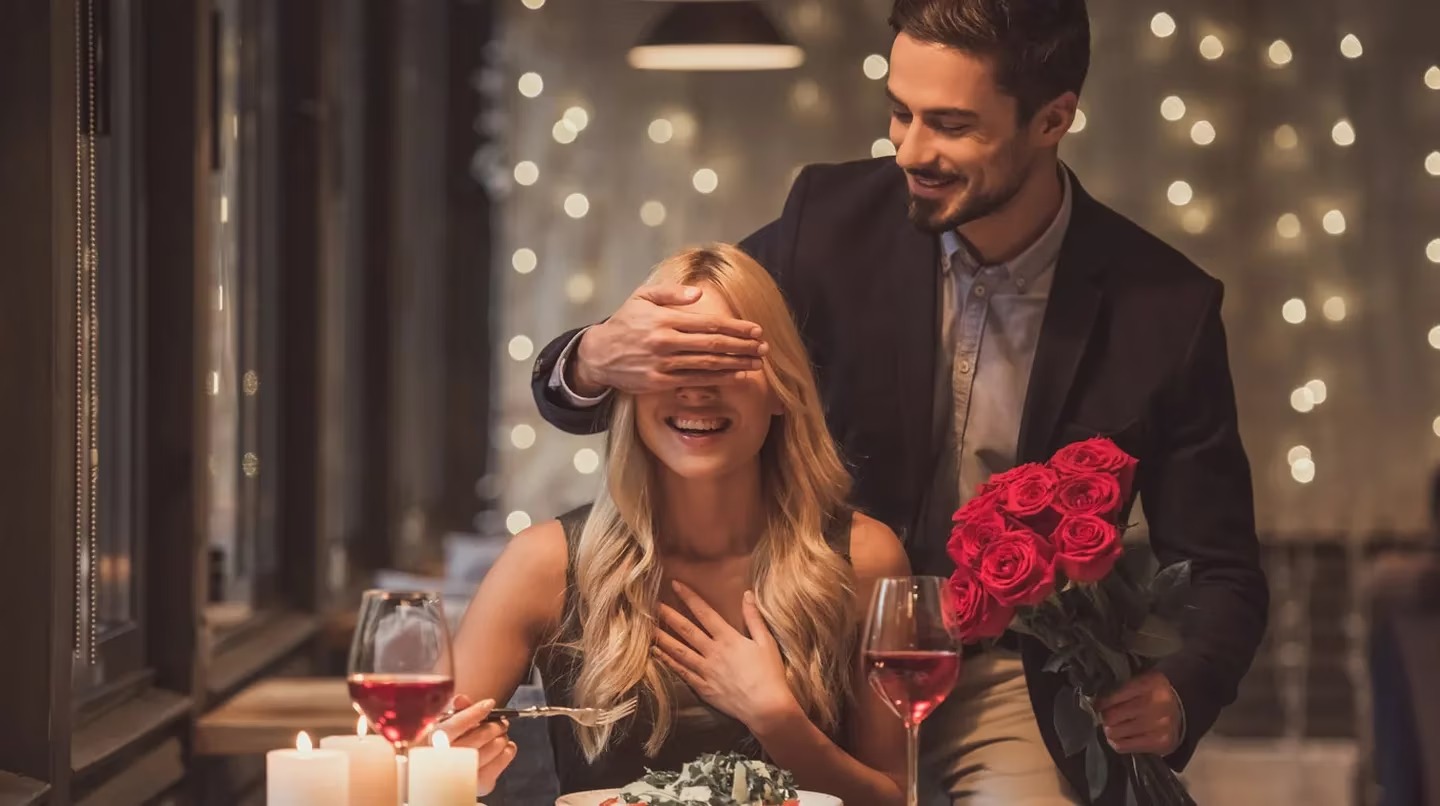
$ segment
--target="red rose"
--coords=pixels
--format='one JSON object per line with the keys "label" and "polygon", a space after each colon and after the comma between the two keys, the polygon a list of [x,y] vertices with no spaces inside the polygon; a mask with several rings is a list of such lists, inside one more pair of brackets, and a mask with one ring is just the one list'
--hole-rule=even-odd
{"label": "red rose", "polygon": [[1009,625],[1014,613],[1013,608],[1001,606],[986,591],[975,576],[966,569],[960,568],[950,579],[947,585],[951,601],[948,610],[953,616],[949,626],[962,642],[971,643],[987,638],[999,637]]}
{"label": "red rose", "polygon": [[1083,441],[1066,445],[1053,456],[1049,464],[1060,475],[1074,475],[1100,472],[1115,476],[1120,488],[1122,501],[1127,499],[1132,488],[1134,472],[1137,460],[1122,450],[1107,438],[1097,437]]}
{"label": "red rose", "polygon": [[981,552],[977,572],[978,581],[1003,606],[1034,605],[1044,600],[1054,589],[1053,548],[1038,535],[1028,530],[1016,530],[1004,533],[989,542]]}
{"label": "red rose", "polygon": [[1062,515],[1087,515],[1106,516],[1118,510],[1121,504],[1121,492],[1119,483],[1113,475],[1095,472],[1062,477],[1057,488],[1053,507]]}
{"label": "red rose", "polygon": [[988,495],[995,495],[1032,469],[1042,466],[1034,463],[1020,465],[997,474],[992,475],[989,480],[978,487],[976,493],[977,498],[984,497]]}
{"label": "red rose", "polygon": [[1045,511],[1053,500],[1058,481],[1056,473],[1043,465],[1026,464],[998,476],[1001,480],[994,491],[1003,510],[1019,518],[1031,517]]}
{"label": "red rose", "polygon": [[1073,515],[1063,519],[1052,536],[1056,549],[1055,562],[1067,577],[1078,582],[1097,582],[1108,574],[1121,554],[1123,549],[1118,528],[1102,518],[1091,515]]}
{"label": "red rose", "polygon": [[977,494],[958,509],[952,517],[952,521],[957,524],[995,510],[998,496],[992,491],[982,493],[977,491]]}
{"label": "red rose", "polygon": [[987,499],[973,499],[955,515],[955,524],[947,547],[949,555],[958,567],[973,569],[978,568],[978,557],[985,546],[1008,529],[1004,518],[995,506],[995,501]]}

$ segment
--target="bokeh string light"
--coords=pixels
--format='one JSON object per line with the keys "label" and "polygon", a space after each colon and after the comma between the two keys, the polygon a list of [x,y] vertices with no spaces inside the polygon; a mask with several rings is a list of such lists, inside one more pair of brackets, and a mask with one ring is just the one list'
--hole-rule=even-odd
{"label": "bokeh string light", "polygon": [[1186,115],[1186,105],[1181,97],[1174,95],[1170,95],[1163,100],[1160,108],[1162,117],[1169,121],[1175,122],[1180,120]]}
{"label": "bokeh string light", "polygon": [[1356,59],[1363,55],[1364,50],[1361,42],[1357,36],[1353,34],[1346,34],[1342,39],[1339,46],[1341,54],[1348,59]]}
{"label": "bokeh string light", "polygon": [[1150,22],[1150,29],[1154,36],[1161,38],[1167,38],[1173,35],[1177,29],[1175,19],[1165,12],[1159,12],[1153,16]]}
{"label": "bokeh string light", "polygon": [[1216,138],[1216,132],[1214,127],[1209,121],[1203,120],[1199,120],[1192,125],[1190,135],[1193,142],[1198,145],[1203,146],[1207,146],[1213,143]]}
{"label": "bokeh string light", "polygon": [[1282,39],[1278,39],[1271,43],[1267,50],[1267,56],[1269,61],[1273,66],[1280,67],[1288,65],[1293,59],[1293,52],[1287,42]]}
{"label": "bokeh string light", "polygon": [[1169,185],[1167,189],[1166,196],[1171,204],[1177,206],[1183,206],[1189,204],[1193,199],[1194,195],[1192,187],[1188,182],[1181,180],[1176,180]]}
{"label": "bokeh string light", "polygon": [[1222,41],[1218,36],[1212,35],[1207,35],[1200,40],[1199,47],[1199,51],[1202,57],[1212,61],[1221,58],[1225,52],[1225,48]]}

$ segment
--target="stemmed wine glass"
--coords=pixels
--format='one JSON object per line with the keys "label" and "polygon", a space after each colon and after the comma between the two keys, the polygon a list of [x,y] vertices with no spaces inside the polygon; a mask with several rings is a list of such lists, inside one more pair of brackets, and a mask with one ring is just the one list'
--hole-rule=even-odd
{"label": "stemmed wine glass", "polygon": [[886,578],[878,581],[872,596],[864,632],[863,655],[871,686],[903,722],[907,731],[907,806],[918,806],[917,778],[919,729],[921,722],[949,696],[959,677],[960,655],[957,644],[947,627],[948,594],[944,578],[928,576]]}
{"label": "stemmed wine glass", "polygon": [[434,592],[404,592],[371,590],[364,593],[347,669],[351,702],[364,714],[375,730],[391,742],[399,755],[405,756],[410,746],[424,736],[450,704],[454,689],[454,675],[449,630],[440,595]]}

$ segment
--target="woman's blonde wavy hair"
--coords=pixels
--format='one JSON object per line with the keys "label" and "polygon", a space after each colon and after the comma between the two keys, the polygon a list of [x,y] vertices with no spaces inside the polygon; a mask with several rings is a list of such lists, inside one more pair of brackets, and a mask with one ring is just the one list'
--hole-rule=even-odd
{"label": "woman's blonde wavy hair", "polygon": [[[757,603],[780,648],[790,688],[811,719],[828,734],[837,730],[850,691],[855,637],[855,586],[849,565],[825,540],[826,525],[844,509],[851,482],[827,429],[809,358],[780,290],[765,269],[734,245],[713,244],[680,252],[657,265],[649,281],[710,286],[723,297],[737,317],[761,325],[769,348],[762,370],[784,409],[773,421],[760,453],[765,529],[754,551],[751,580]],[[655,529],[656,497],[654,457],[642,442],[636,425],[634,398],[621,395],[615,402],[608,435],[607,478],[583,529],[576,552],[574,575],[580,628],[577,649],[582,661],[572,688],[579,707],[609,707],[638,694],[649,707],[654,726],[645,744],[646,754],[656,755],[671,731],[674,713],[669,674],[652,655],[653,631],[662,582],[662,567]],[[582,751],[592,762],[611,741],[614,727],[577,728]]]}

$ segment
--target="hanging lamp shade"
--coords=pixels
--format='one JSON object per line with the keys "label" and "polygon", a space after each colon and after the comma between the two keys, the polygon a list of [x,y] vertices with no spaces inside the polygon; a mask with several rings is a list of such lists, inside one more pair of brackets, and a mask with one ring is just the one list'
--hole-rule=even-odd
{"label": "hanging lamp shade", "polygon": [[749,0],[684,0],[671,3],[640,42],[628,52],[628,62],[636,69],[693,71],[758,70],[791,69],[804,62],[804,51],[784,36],[758,4]]}

